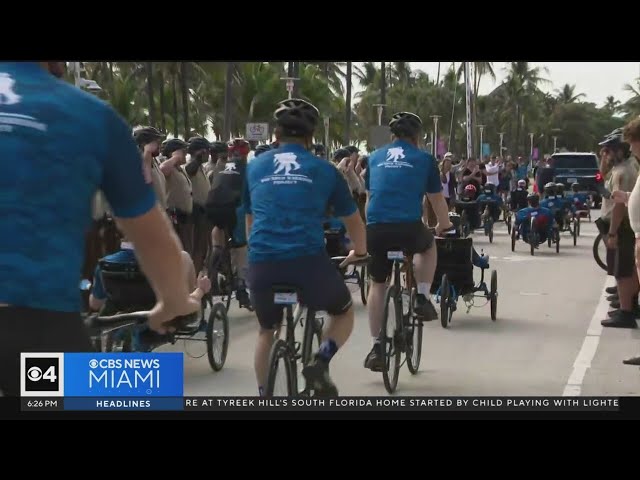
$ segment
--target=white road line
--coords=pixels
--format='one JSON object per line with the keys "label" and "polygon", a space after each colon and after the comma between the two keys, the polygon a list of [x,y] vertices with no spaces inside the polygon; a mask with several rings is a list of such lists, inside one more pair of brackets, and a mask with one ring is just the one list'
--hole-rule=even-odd
{"label": "white road line", "polygon": [[615,285],[615,282],[612,277],[607,277],[603,287],[601,297],[590,323],[582,346],[574,362],[572,371],[563,392],[563,396],[581,396],[581,387],[587,370],[591,367],[591,363],[596,354],[601,335],[603,328],[600,322],[606,317],[609,307],[606,297],[607,295],[605,291],[607,287]]}

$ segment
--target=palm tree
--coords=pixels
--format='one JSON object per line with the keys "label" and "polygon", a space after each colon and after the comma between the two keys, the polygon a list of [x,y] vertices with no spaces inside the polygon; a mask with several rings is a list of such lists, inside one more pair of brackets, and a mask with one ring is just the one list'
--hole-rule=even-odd
{"label": "palm tree", "polygon": [[624,90],[629,92],[633,95],[630,99],[626,101],[623,107],[628,116],[631,117],[640,115],[640,77],[636,79],[636,85],[626,84]]}
{"label": "palm tree", "polygon": [[579,99],[586,96],[582,93],[576,94],[575,91],[576,85],[565,84],[561,89],[556,90],[556,94],[557,98],[560,103],[565,104],[575,103]]}
{"label": "palm tree", "polygon": [[355,67],[355,74],[361,86],[366,89],[368,87],[375,84],[379,78],[381,74],[373,62],[364,62],[361,67]]}
{"label": "palm tree", "polygon": [[152,126],[156,127],[155,104],[154,100],[153,79],[153,62],[146,62],[146,66],[147,80],[146,78],[149,115],[149,122]]}
{"label": "palm tree", "polygon": [[614,96],[607,96],[605,104],[603,108],[608,111],[612,115],[613,115],[619,111],[621,103],[620,101],[615,99]]}

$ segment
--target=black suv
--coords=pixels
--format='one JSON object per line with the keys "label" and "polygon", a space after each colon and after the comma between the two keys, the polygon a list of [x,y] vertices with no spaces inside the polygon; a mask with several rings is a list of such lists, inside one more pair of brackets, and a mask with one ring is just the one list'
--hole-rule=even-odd
{"label": "black suv", "polygon": [[577,182],[581,185],[582,189],[592,192],[594,205],[597,209],[601,204],[601,197],[598,192],[601,191],[603,184],[603,179],[599,169],[598,157],[593,153],[585,153],[565,152],[553,154],[548,164],[553,170],[553,181],[557,183],[564,183],[566,191],[570,190],[572,184]]}

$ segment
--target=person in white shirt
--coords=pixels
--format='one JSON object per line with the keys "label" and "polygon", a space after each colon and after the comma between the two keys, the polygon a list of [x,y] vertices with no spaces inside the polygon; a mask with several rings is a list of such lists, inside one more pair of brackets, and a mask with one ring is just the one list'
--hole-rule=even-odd
{"label": "person in white shirt", "polygon": [[496,186],[499,185],[499,178],[500,166],[497,162],[497,157],[492,155],[490,162],[486,164],[486,168],[487,182],[485,183],[491,183]]}

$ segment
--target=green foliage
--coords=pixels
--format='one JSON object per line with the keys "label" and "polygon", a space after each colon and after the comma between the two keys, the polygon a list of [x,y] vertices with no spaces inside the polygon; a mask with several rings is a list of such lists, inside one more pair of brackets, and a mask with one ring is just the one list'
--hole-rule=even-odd
{"label": "green foliage", "polygon": [[[534,133],[534,144],[544,152],[551,152],[554,136],[558,136],[558,147],[589,151],[597,148],[597,143],[604,134],[640,113],[640,78],[625,87],[633,96],[623,105],[612,96],[600,107],[583,101],[575,85],[563,85],[552,94],[542,92],[541,86],[548,87],[547,71],[524,62],[511,62],[506,69],[507,78],[488,95],[473,97],[473,120],[475,125],[484,125],[484,141],[497,151],[500,132],[505,132],[504,143],[511,155],[527,155],[530,150],[530,132]],[[157,127],[183,135],[185,123],[182,99],[180,62],[154,62],[150,72],[144,62],[85,62],[86,76],[97,81],[103,88],[101,95],[132,125],[149,123],[149,106],[153,104]],[[454,64],[450,70],[432,78],[423,72],[412,70],[409,62],[388,62],[386,69],[386,118],[396,111],[407,110],[421,115],[428,135],[433,129],[432,115],[439,115],[439,137],[449,144],[447,149],[460,153],[466,152],[465,90],[461,64]],[[243,135],[246,122],[271,122],[275,103],[287,97],[283,76],[288,75],[285,62],[236,62],[231,80],[231,135]],[[221,137],[224,129],[224,112],[227,66],[226,62],[189,62],[185,66],[190,133]],[[316,104],[322,116],[330,118],[329,137],[333,149],[343,144],[345,129],[345,62],[300,62],[298,95]],[[371,127],[378,124],[377,104],[381,101],[380,63],[366,62],[353,68],[354,94],[351,133],[353,143],[366,142]],[[477,92],[483,80],[496,77],[492,62],[474,62],[471,74],[472,91]],[[324,141],[324,126],[319,125],[317,141]],[[474,131],[475,152],[479,147],[478,131]],[[148,88],[149,72],[152,79],[152,89]]]}

